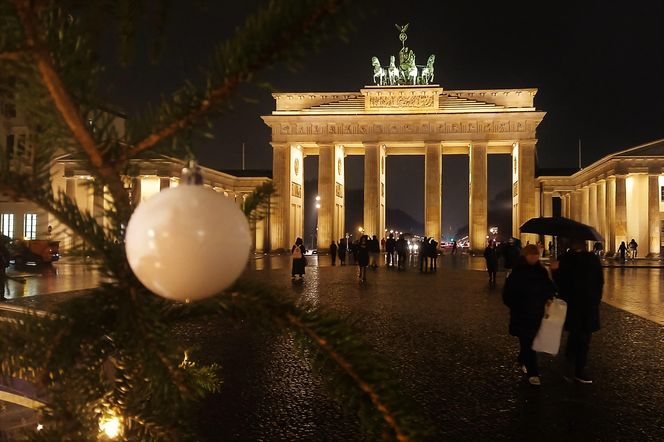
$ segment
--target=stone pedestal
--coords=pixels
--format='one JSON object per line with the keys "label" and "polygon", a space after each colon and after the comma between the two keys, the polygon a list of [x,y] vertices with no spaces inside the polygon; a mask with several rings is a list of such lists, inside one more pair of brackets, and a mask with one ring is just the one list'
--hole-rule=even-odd
{"label": "stone pedestal", "polygon": [[365,144],[364,169],[364,227],[363,225],[364,233],[370,236],[375,235],[380,238],[384,237],[385,214],[385,147],[377,144]]}
{"label": "stone pedestal", "polygon": [[482,251],[486,246],[486,237],[488,233],[487,208],[487,143],[473,143],[470,148],[469,163],[469,233],[471,250],[476,251]]}
{"label": "stone pedestal", "polygon": [[425,196],[424,200],[425,206],[425,229],[424,236],[433,237],[437,242],[441,242],[441,231],[442,179],[442,147],[440,143],[432,144],[426,146],[425,157]]}
{"label": "stone pedestal", "polygon": [[661,250],[661,238],[660,199],[659,175],[652,174],[648,176],[648,232],[649,244],[648,257],[656,257],[660,256]]}

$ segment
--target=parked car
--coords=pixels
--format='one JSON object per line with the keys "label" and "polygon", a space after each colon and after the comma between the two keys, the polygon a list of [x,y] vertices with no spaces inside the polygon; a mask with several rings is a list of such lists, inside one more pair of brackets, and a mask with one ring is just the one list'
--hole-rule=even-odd
{"label": "parked car", "polygon": [[50,264],[53,262],[58,261],[60,257],[59,252],[59,241],[45,240],[14,240],[9,243],[8,249],[10,254],[10,263],[17,267],[26,266],[38,266],[44,264]]}

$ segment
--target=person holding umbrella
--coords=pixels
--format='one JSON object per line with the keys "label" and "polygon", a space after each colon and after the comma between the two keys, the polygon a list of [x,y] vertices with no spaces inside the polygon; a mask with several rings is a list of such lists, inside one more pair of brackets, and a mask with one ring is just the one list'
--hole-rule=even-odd
{"label": "person holding umbrella", "polygon": [[566,351],[566,358],[574,364],[574,378],[578,383],[589,384],[593,382],[586,370],[589,348],[592,333],[600,329],[599,307],[602,297],[604,281],[601,263],[596,255],[586,250],[586,245],[584,239],[573,239],[569,251],[560,257],[559,261],[551,264],[553,278],[559,289],[559,295],[567,304],[567,315],[565,323],[565,330],[569,332]]}

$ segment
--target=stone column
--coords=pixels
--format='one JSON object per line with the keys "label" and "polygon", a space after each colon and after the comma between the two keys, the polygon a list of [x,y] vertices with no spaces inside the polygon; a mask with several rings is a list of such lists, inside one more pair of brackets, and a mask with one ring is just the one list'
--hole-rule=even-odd
{"label": "stone column", "polygon": [[299,146],[282,143],[273,143],[273,182],[275,189],[275,194],[272,198],[270,204],[271,215],[270,220],[270,250],[289,249],[297,237],[303,237],[303,179],[303,158],[302,151]]}
{"label": "stone column", "polygon": [[[516,147],[517,159],[517,191],[518,199],[517,228],[530,219],[536,216],[535,179],[535,156],[536,140],[521,140]],[[514,235],[519,236],[524,244],[529,241],[531,243],[536,243],[538,239],[538,235],[528,234],[522,234],[517,231]]]}
{"label": "stone column", "polygon": [[581,218],[580,221],[585,224],[589,224],[590,220],[589,221],[590,215],[590,209],[589,207],[590,203],[589,186],[584,186],[581,190],[581,203],[580,210],[581,208],[580,214]]}
{"label": "stone column", "polygon": [[[553,217],[553,192],[542,192],[542,217]],[[552,241],[553,237],[549,235],[545,235],[543,245],[548,252],[548,247],[549,241]]]}
{"label": "stone column", "polygon": [[[606,181],[601,179],[597,185],[597,218],[598,230],[600,234],[604,237],[606,242],[607,236],[607,232],[606,221],[607,217],[606,208]],[[607,245],[606,243],[604,245],[606,250]]]}
{"label": "stone column", "polygon": [[616,251],[622,241],[627,242],[627,212],[626,189],[626,175],[620,175],[615,177],[615,235]]}
{"label": "stone column", "polygon": [[161,191],[170,187],[170,177],[161,177],[160,180],[160,191]]}
{"label": "stone column", "polygon": [[597,183],[591,183],[589,187],[589,220],[588,224],[595,228],[599,231],[598,214],[598,200]]}
{"label": "stone column", "polygon": [[376,235],[380,238],[384,236],[385,214],[385,146],[374,144],[365,144],[364,173],[364,233],[370,236]]}
{"label": "stone column", "polygon": [[[318,210],[318,229],[317,234],[319,250],[328,248],[333,238],[334,231],[335,203],[335,147],[331,144],[319,144],[318,190],[320,208]],[[336,241],[340,238],[334,238]]]}
{"label": "stone column", "polygon": [[425,150],[425,196],[424,200],[425,206],[425,236],[433,237],[437,242],[441,242],[441,225],[442,187],[442,146],[440,142],[435,144],[427,144]]}
{"label": "stone column", "polygon": [[618,244],[616,244],[616,176],[611,176],[606,179],[606,237],[605,235],[606,243],[605,247],[607,255],[612,255],[616,253]]}
{"label": "stone column", "polygon": [[486,246],[486,237],[488,233],[487,206],[487,143],[472,142],[469,152],[469,227],[470,246],[472,251],[482,251]]}
{"label": "stone column", "polygon": [[648,177],[648,219],[649,257],[657,257],[660,255],[661,241],[660,234],[661,236],[660,203],[660,197],[659,174],[655,174],[651,173]]}
{"label": "stone column", "polygon": [[345,236],[345,192],[344,188],[345,184],[345,149],[343,145],[336,145],[334,148],[335,174],[334,172],[335,200],[333,232],[333,239],[338,240]]}

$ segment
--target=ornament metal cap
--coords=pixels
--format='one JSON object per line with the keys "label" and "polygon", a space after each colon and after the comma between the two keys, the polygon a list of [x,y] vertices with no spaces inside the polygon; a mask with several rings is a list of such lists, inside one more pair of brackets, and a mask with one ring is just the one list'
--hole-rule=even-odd
{"label": "ornament metal cap", "polygon": [[181,176],[182,183],[188,185],[203,185],[203,177],[201,171],[201,169],[196,160],[190,160],[187,164],[187,166],[182,169]]}

